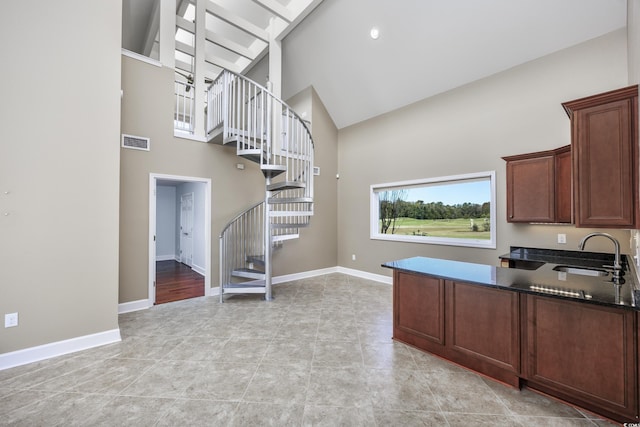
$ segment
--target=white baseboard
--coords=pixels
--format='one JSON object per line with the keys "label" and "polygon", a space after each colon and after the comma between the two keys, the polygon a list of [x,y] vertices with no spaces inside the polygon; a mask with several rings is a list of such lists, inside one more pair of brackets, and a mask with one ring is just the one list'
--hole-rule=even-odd
{"label": "white baseboard", "polygon": [[71,353],[121,341],[120,330],[118,329],[111,330],[47,344],[20,350],[8,353],[0,354],[0,370],[2,370],[35,362]]}
{"label": "white baseboard", "polygon": [[204,276],[206,275],[206,269],[203,267],[199,266],[195,264],[192,264],[191,268],[196,272]]}
{"label": "white baseboard", "polygon": [[344,267],[337,267],[337,272],[353,276],[375,281],[391,285],[393,278],[389,276],[382,275],[371,273],[364,271],[352,269]]}
{"label": "white baseboard", "polygon": [[338,266],[332,267],[287,275],[280,276],[272,278],[272,283],[276,284],[318,276],[333,273],[340,273],[362,278],[386,284],[392,284],[392,277],[367,272]]}
{"label": "white baseboard", "polygon": [[156,257],[156,261],[162,261],[177,260],[175,253],[170,255],[157,255]]}
{"label": "white baseboard", "polygon": [[303,272],[285,275],[274,277],[272,279],[272,284],[276,284],[283,283],[295,280],[314,277],[318,276],[337,272],[337,267],[331,267],[327,268]]}
{"label": "white baseboard", "polygon": [[130,302],[122,303],[118,304],[118,314],[121,314],[135,311],[142,310],[150,308],[153,304],[148,298],[143,300],[139,300]]}

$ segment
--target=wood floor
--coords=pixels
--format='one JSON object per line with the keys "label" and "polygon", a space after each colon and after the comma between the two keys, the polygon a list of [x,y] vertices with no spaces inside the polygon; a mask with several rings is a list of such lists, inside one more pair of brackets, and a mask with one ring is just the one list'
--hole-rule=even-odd
{"label": "wood floor", "polygon": [[156,262],[156,299],[155,304],[159,304],[191,298],[200,296],[204,296],[204,277],[186,265],[173,260],[168,261],[160,261]]}

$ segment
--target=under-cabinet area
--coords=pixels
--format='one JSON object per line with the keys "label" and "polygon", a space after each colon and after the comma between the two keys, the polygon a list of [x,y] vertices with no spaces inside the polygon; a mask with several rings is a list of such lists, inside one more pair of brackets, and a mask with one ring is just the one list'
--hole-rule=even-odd
{"label": "under-cabinet area", "polygon": [[[638,330],[640,313],[636,305],[636,283],[631,277],[616,284],[599,277],[572,277],[566,280],[567,273],[556,270],[557,264],[546,262],[539,272],[419,257],[382,264],[393,269],[393,338],[444,358],[514,387],[527,387],[540,391],[620,422],[636,421],[639,414]],[[629,277],[636,272],[626,270]]]}

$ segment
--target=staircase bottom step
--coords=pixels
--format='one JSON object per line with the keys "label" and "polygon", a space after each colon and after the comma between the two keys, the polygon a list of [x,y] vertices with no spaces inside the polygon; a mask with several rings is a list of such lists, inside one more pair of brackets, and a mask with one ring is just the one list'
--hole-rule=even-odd
{"label": "staircase bottom step", "polygon": [[287,240],[297,239],[299,238],[299,234],[286,234],[282,235],[273,235],[272,237],[272,241],[275,242],[281,242]]}
{"label": "staircase bottom step", "polygon": [[223,295],[230,294],[265,294],[265,286],[255,285],[250,286],[248,285],[237,285],[233,284],[231,285],[227,285],[223,287]]}
{"label": "staircase bottom step", "polygon": [[232,271],[232,276],[253,279],[264,279],[265,277],[264,271],[246,268],[239,268],[241,269],[236,269]]}

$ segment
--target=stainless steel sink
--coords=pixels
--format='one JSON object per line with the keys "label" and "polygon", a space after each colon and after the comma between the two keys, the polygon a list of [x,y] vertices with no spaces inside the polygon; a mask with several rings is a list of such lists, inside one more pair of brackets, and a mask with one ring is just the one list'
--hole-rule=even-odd
{"label": "stainless steel sink", "polygon": [[582,275],[587,276],[601,277],[608,276],[609,272],[605,270],[577,267],[568,266],[564,265],[559,265],[555,267],[554,266],[553,270],[563,272],[570,274]]}

